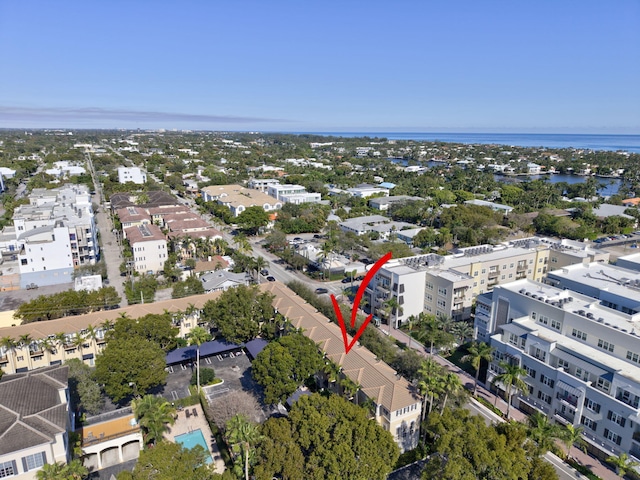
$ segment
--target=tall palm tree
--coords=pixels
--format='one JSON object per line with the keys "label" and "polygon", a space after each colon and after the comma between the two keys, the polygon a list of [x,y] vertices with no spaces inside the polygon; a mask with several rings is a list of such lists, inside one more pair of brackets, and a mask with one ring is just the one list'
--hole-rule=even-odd
{"label": "tall palm tree", "polygon": [[175,408],[168,401],[161,397],[157,397],[153,395],[145,395],[144,397],[136,399],[132,401],[132,407],[134,414],[145,434],[145,444],[154,444],[161,439],[166,429],[167,424],[171,424],[175,423]]}
{"label": "tall palm tree", "polygon": [[618,456],[610,456],[605,460],[610,463],[615,467],[617,475],[622,478],[631,470],[640,465],[640,463],[634,461],[629,458],[628,454],[623,452]]}
{"label": "tall palm tree", "polygon": [[262,256],[258,256],[254,261],[254,265],[258,274],[258,283],[260,283],[260,277],[259,273],[268,266],[268,261],[265,260]]}
{"label": "tall palm tree", "polygon": [[511,405],[511,399],[514,392],[523,392],[528,390],[527,384],[522,379],[527,376],[527,371],[523,368],[516,364],[515,365],[505,362],[500,362],[499,366],[503,369],[503,373],[496,376],[493,380],[494,384],[500,383],[504,386],[507,397],[507,408],[506,417],[509,418],[509,416]]}
{"label": "tall palm tree", "polygon": [[351,401],[355,398],[355,403],[358,404],[357,394],[360,389],[360,385],[353,381],[348,377],[346,376],[339,381],[343,394],[347,399]]}
{"label": "tall palm tree", "polygon": [[442,379],[442,390],[444,397],[441,409],[440,415],[442,415],[446,406],[449,396],[454,396],[463,390],[464,386],[461,381],[457,374],[449,372]]}
{"label": "tall palm tree", "polygon": [[331,360],[325,359],[325,363],[322,369],[323,373],[326,375],[328,384],[334,383],[338,380],[339,376],[340,368],[333,362]]}
{"label": "tall palm tree", "polygon": [[62,332],[59,332],[54,335],[55,341],[61,351],[63,364],[66,359],[66,349],[64,348],[66,343],[67,343],[67,337],[66,333]]}
{"label": "tall palm tree", "polygon": [[9,336],[5,336],[0,339],[0,347],[6,350],[6,354],[9,360],[9,363],[14,365],[12,369],[15,373],[16,368],[15,367],[15,361],[14,357],[15,349],[17,346],[17,342],[13,338]]}
{"label": "tall palm tree", "polygon": [[32,366],[30,346],[33,342],[31,335],[27,333],[28,334],[23,334],[18,337],[18,344],[19,348],[23,350],[26,349],[27,351],[26,356],[29,370],[31,370]]}
{"label": "tall palm tree", "polygon": [[529,429],[528,430],[528,435],[535,443],[537,445],[538,453],[543,454],[549,450],[550,450],[555,441],[562,438],[564,434],[563,429],[560,425],[550,422],[547,416],[541,412],[537,411],[528,418]]}
{"label": "tall palm tree", "polygon": [[244,456],[244,464],[245,480],[249,480],[249,456],[250,450],[262,438],[256,425],[252,424],[244,415],[236,415],[231,418],[227,424],[227,436],[231,444],[239,444]]}
{"label": "tall palm tree", "polygon": [[50,463],[44,464],[40,470],[36,474],[36,480],[59,480],[65,477],[65,473],[66,465],[60,461],[55,463]]}
{"label": "tall palm tree", "polygon": [[227,241],[220,237],[217,237],[213,242],[213,251],[218,255],[225,255],[228,247],[228,245]]}
{"label": "tall palm tree", "polygon": [[462,357],[462,361],[469,361],[476,371],[474,389],[473,396],[477,395],[477,390],[480,371],[482,361],[484,360],[488,362],[491,361],[494,348],[488,344],[483,342],[476,342],[468,348],[468,354]]}
{"label": "tall palm tree", "polygon": [[235,245],[237,252],[246,254],[252,252],[252,247],[246,235],[242,234],[239,234],[235,236],[233,241]]}
{"label": "tall palm tree", "polygon": [[460,345],[464,345],[466,338],[472,338],[474,333],[473,327],[465,321],[460,321],[454,323],[451,328],[450,331],[455,337]]}
{"label": "tall palm tree", "polygon": [[203,328],[199,326],[195,326],[187,336],[187,339],[190,345],[196,345],[197,349],[197,359],[196,363],[197,377],[197,390],[200,394],[200,346],[211,338],[211,335]]}
{"label": "tall palm tree", "polygon": [[576,427],[570,423],[565,426],[562,435],[562,439],[567,447],[567,456],[571,459],[571,451],[573,446],[577,444],[580,449],[584,450],[586,446],[586,443],[583,437],[583,427],[581,426]]}
{"label": "tall palm tree", "polygon": [[383,303],[389,310],[388,314],[389,330],[389,335],[391,335],[392,315],[395,311],[395,324],[397,324],[398,317],[402,309],[398,301],[397,297],[392,296]]}
{"label": "tall palm tree", "polygon": [[429,342],[430,346],[430,350],[429,353],[433,354],[434,344],[441,338],[442,334],[437,320],[435,316],[420,313],[419,317],[420,329],[417,334],[418,341],[422,343]]}

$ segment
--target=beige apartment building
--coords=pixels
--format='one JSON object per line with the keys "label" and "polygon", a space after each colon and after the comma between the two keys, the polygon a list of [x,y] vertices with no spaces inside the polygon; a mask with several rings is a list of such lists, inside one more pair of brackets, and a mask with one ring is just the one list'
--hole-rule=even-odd
{"label": "beige apartment building", "polygon": [[212,201],[229,208],[235,218],[250,206],[258,206],[262,208],[267,212],[278,210],[282,207],[283,202],[267,194],[260,191],[238,185],[217,185],[202,188],[201,193],[202,197],[205,202]]}

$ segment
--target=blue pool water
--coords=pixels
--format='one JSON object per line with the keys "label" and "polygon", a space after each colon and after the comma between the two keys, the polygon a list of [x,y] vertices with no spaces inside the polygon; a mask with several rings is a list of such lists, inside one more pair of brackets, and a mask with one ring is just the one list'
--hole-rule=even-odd
{"label": "blue pool water", "polygon": [[192,449],[197,445],[203,446],[202,447],[206,453],[205,460],[207,464],[212,463],[212,459],[209,453],[209,449],[200,428],[189,433],[183,434],[175,437],[175,441],[179,443],[188,449]]}

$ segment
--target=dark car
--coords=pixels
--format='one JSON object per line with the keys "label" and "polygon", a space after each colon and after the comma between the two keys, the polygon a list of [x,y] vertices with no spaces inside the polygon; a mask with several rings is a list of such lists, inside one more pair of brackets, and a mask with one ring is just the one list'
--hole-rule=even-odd
{"label": "dark car", "polygon": [[264,270],[260,270],[262,271],[260,272],[262,276],[267,276],[269,275],[269,271],[266,269],[262,269]]}
{"label": "dark car", "polygon": [[277,280],[272,276],[268,276],[267,279],[267,281],[271,282],[275,282]]}
{"label": "dark car", "polygon": [[342,279],[341,283],[349,283],[353,280],[350,278],[346,277]]}
{"label": "dark car", "polygon": [[317,288],[315,291],[316,294],[324,294],[328,293],[328,289],[326,288]]}

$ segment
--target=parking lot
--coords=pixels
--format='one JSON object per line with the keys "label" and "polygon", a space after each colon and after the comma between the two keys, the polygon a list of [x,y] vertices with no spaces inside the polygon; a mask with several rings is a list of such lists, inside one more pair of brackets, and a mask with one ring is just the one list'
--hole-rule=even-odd
{"label": "parking lot", "polygon": [[[233,391],[243,390],[251,393],[262,406],[262,389],[253,379],[250,372],[251,362],[242,349],[233,352],[202,358],[200,362],[201,369],[212,368],[216,376],[224,381],[222,384],[204,387],[203,390],[209,403]],[[162,396],[169,401],[174,401],[189,396],[188,386],[192,375],[196,367],[194,363],[181,365],[179,364],[168,367],[168,377]],[[270,411],[263,408],[265,415],[265,419],[270,415]]]}

